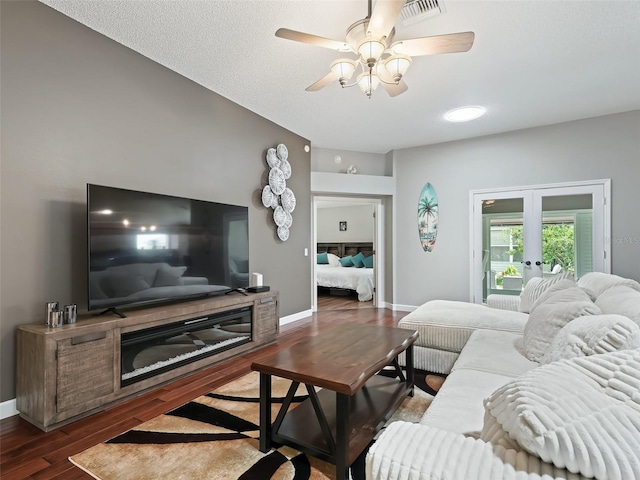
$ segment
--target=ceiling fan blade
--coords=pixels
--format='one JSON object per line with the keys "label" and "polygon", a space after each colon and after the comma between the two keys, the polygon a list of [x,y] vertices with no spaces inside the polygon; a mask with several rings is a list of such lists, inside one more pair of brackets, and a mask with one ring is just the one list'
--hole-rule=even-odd
{"label": "ceiling fan blade", "polygon": [[406,2],[406,0],[377,0],[369,21],[368,30],[373,36],[386,37],[390,34],[402,9]]}
{"label": "ceiling fan blade", "polygon": [[391,98],[399,95],[403,93],[409,89],[407,85],[402,78],[398,84],[389,84],[381,82],[381,84]]}
{"label": "ceiling fan blade", "polygon": [[284,28],[281,28],[276,31],[275,35],[280,38],[301,42],[343,52],[352,50],[350,46],[347,43],[319,36],[296,31]]}
{"label": "ceiling fan blade", "polygon": [[324,77],[314,83],[306,88],[305,90],[308,91],[317,91],[323,88],[335,80],[335,75],[331,72]]}
{"label": "ceiling fan blade", "polygon": [[429,55],[464,52],[469,51],[473,44],[475,35],[474,32],[462,32],[458,33],[441,35],[399,41],[394,43],[391,47],[392,52],[413,56]]}

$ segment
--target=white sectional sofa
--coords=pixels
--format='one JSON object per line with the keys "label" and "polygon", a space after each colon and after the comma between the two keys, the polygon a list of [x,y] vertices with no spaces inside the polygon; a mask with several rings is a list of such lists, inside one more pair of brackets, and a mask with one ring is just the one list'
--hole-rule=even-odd
{"label": "white sectional sofa", "polygon": [[640,479],[640,284],[636,281],[602,273],[589,273],[578,281],[556,278],[530,282],[520,297],[490,299],[491,303],[522,310],[516,311],[452,301],[429,301],[401,320],[400,327],[418,330],[421,336],[414,348],[415,367],[449,375],[419,423],[395,422],[386,427],[367,455],[366,472],[368,480],[441,479],[445,480],[496,479]]}

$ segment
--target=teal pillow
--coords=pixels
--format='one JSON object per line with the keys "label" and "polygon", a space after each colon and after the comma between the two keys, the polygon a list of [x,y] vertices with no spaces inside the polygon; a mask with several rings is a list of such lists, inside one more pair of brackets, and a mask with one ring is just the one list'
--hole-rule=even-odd
{"label": "teal pillow", "polygon": [[355,267],[358,268],[362,268],[365,266],[364,261],[364,253],[360,252],[354,256],[352,260]]}
{"label": "teal pillow", "polygon": [[373,268],[373,255],[371,255],[369,256],[364,258],[364,267],[369,268]]}
{"label": "teal pillow", "polygon": [[329,264],[329,262],[327,252],[323,252],[325,253],[321,253],[317,254],[317,264]]}
{"label": "teal pillow", "polygon": [[343,267],[351,267],[354,265],[352,256],[347,256],[340,258],[340,260],[339,260]]}

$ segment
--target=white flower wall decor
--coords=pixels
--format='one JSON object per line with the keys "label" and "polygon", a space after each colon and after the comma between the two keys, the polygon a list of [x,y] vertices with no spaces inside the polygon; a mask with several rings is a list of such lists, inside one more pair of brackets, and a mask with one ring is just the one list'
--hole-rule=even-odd
{"label": "white flower wall decor", "polygon": [[281,241],[286,241],[289,237],[289,230],[292,224],[293,219],[291,214],[294,210],[296,205],[296,199],[292,190],[286,186],[286,180],[290,178],[292,173],[291,166],[288,160],[288,149],[284,144],[280,144],[275,148],[268,148],[266,156],[266,160],[270,169],[268,177],[268,184],[264,186],[261,197],[263,205],[274,210],[273,215],[273,220],[277,227],[277,234]]}

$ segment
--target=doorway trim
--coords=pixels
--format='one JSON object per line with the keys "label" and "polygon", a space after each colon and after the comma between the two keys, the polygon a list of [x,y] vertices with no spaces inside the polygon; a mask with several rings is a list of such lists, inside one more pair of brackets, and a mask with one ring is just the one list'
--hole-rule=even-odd
{"label": "doorway trim", "polygon": [[373,205],[375,218],[372,219],[374,227],[374,238],[373,242],[374,254],[374,285],[375,291],[373,301],[374,308],[385,308],[384,294],[385,288],[384,281],[385,277],[384,273],[385,255],[384,233],[383,229],[385,218],[383,199],[376,197],[367,197],[344,194],[337,195],[317,194],[312,194],[311,198],[312,232],[312,277],[311,282],[312,296],[312,311],[317,312],[317,294],[316,271],[317,247],[317,217],[318,203],[324,201],[348,202],[366,205]]}
{"label": "doorway trim", "polygon": [[[470,260],[469,285],[470,302],[475,303],[481,288],[478,284],[477,274],[482,268],[482,211],[476,212],[476,206],[480,204],[481,200],[493,197],[497,198],[509,198],[510,194],[528,192],[543,192],[549,190],[571,189],[577,187],[592,187],[601,188],[603,201],[601,224],[601,231],[596,232],[597,224],[594,220],[594,236],[599,235],[602,240],[601,247],[604,256],[602,272],[611,273],[611,261],[610,244],[606,239],[610,238],[611,230],[611,179],[598,179],[593,180],[536,185],[475,190],[469,191],[469,256]],[[526,211],[522,213],[526,216],[532,213]]]}

